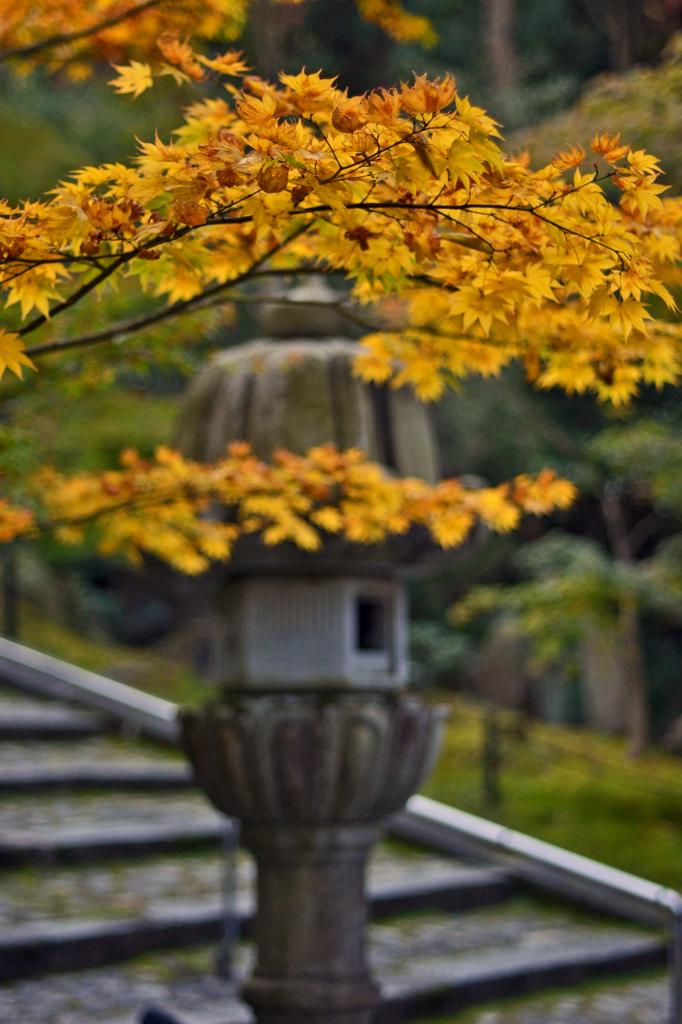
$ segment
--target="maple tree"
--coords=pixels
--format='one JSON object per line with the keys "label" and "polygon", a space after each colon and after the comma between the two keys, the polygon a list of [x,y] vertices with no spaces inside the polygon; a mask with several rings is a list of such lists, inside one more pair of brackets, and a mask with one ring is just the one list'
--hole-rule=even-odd
{"label": "maple tree", "polygon": [[[450,75],[350,97],[318,73],[282,74],[277,85],[248,74],[234,50],[208,59],[170,30],[156,41],[167,65],[180,77],[226,76],[227,92],[193,103],[172,142],[142,142],[135,163],[82,168],[41,201],[0,205],[0,282],[10,309],[18,305],[21,321],[0,330],[0,366],[19,375],[39,357],[118,339],[187,311],[254,300],[242,286],[274,275],[340,271],[352,282],[355,305],[337,302],[337,310],[366,329],[355,372],[366,381],[412,386],[423,400],[432,400],[468,373],[490,375],[517,359],[537,386],[592,393],[617,405],[629,401],[642,383],[660,385],[678,380],[682,354],[678,324],[652,319],[645,300],[654,298],[675,309],[669,286],[679,283],[681,200],[663,200],[657,159],[605,132],[594,136],[590,158],[574,146],[537,170],[502,152],[497,123],[457,93]],[[453,480],[431,489],[421,482],[388,480],[359,453],[317,449],[304,458],[280,452],[268,466],[239,446],[217,465],[205,468],[161,449],[149,466],[129,454],[120,473],[64,479],[46,469],[33,483],[34,509],[7,502],[0,508],[0,536],[6,540],[41,527],[57,529],[64,540],[78,540],[86,523],[98,520],[103,550],[152,551],[191,573],[203,569],[209,558],[226,558],[238,534],[260,529],[267,544],[289,539],[315,550],[326,531],[371,544],[420,522],[444,546],[462,542],[477,515],[500,531],[514,527],[522,511],[543,512],[569,504],[575,489],[549,472],[497,488],[468,492]],[[60,315],[123,281],[168,299],[165,308],[87,334],[55,336]],[[136,61],[118,68],[117,91],[135,95],[152,84],[151,66]],[[229,523],[218,524],[200,514],[216,498],[232,510]],[[621,191],[617,206],[605,194],[607,183]]]}

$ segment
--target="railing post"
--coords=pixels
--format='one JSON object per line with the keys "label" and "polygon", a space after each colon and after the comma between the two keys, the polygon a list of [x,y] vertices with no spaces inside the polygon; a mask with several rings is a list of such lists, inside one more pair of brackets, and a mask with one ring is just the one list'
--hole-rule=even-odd
{"label": "railing post", "polygon": [[671,942],[670,959],[670,1024],[682,1024],[682,915],[678,912],[673,915]]}
{"label": "railing post", "polygon": [[500,737],[496,709],[489,704],[485,710],[483,721],[483,741],[482,758],[483,780],[483,802],[488,808],[495,808],[500,802],[501,797],[499,776],[500,756]]}
{"label": "railing post", "polygon": [[238,911],[238,878],[237,874],[240,833],[240,821],[235,818],[226,818],[223,842],[224,857],[223,896],[224,918],[224,932],[216,953],[216,973],[221,977],[232,980],[235,978],[235,948],[240,936],[240,921]]}

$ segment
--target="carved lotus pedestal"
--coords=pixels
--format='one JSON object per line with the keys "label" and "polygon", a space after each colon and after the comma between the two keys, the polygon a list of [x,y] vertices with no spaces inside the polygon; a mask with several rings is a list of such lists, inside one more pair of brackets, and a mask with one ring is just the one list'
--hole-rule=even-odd
{"label": "carved lotus pedestal", "polygon": [[366,964],[364,872],[368,851],[379,836],[382,820],[402,807],[429,771],[436,751],[441,712],[403,694],[321,694],[233,695],[198,710],[185,712],[183,719],[184,744],[200,785],[220,812],[241,818],[244,845],[254,854],[258,865],[257,966],[243,988],[243,997],[254,1008],[259,1024],[370,1024],[380,996]]}

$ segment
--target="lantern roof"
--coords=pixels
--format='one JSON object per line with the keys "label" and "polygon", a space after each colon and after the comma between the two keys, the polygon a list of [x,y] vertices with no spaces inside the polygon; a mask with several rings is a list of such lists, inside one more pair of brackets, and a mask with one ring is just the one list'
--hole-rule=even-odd
{"label": "lantern roof", "polygon": [[265,337],[286,339],[297,338],[317,339],[338,338],[355,338],[364,333],[334,306],[348,299],[345,294],[330,287],[322,274],[314,274],[298,286],[285,292],[274,292],[272,302],[266,301],[261,308],[259,318],[260,326]]}

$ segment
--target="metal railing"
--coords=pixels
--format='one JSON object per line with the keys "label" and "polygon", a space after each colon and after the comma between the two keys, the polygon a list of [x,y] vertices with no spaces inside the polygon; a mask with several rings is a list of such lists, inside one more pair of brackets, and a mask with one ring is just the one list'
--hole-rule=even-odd
{"label": "metal railing", "polygon": [[0,636],[0,678],[23,689],[58,699],[77,702],[106,713],[132,730],[171,744],[179,742],[178,705],[135,688],[73,665]]}
{"label": "metal railing", "polygon": [[392,834],[451,854],[481,858],[506,866],[525,882],[569,899],[636,922],[666,928],[670,935],[669,969],[670,973],[670,1024],[682,1024],[682,896],[675,891],[571,852],[422,796],[414,796],[408,802],[405,809],[391,819],[389,830]]}

